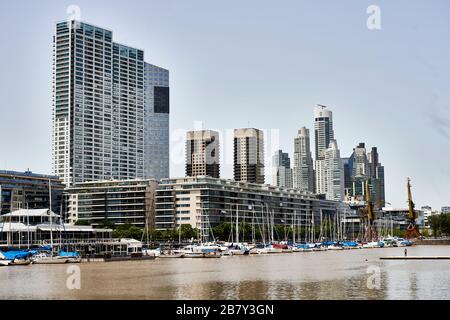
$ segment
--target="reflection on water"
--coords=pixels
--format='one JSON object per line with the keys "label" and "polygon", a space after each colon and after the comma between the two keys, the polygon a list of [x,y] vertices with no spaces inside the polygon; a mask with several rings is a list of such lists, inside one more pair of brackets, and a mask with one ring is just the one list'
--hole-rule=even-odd
{"label": "reflection on water", "polygon": [[[377,249],[249,256],[250,257],[224,257],[220,259],[159,259],[152,261],[142,261],[81,264],[81,290],[67,290],[67,265],[41,265],[9,267],[0,268],[0,299],[234,299],[424,299],[450,299],[450,260],[418,261],[380,261],[379,256],[404,254],[402,248]],[[450,246],[423,246],[408,248],[409,255],[450,255]],[[368,278],[373,274],[368,272],[369,267],[378,267],[380,272],[380,288],[370,289],[367,284]]]}

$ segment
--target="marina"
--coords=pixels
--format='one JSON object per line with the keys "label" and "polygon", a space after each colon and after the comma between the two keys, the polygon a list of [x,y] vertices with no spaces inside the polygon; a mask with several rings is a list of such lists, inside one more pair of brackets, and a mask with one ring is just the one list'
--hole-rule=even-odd
{"label": "marina", "polygon": [[[69,290],[66,285],[67,277],[67,265],[40,265],[0,268],[0,296],[4,299],[179,299],[353,299],[449,299],[450,271],[450,260],[426,260],[422,261],[410,260],[379,260],[381,256],[403,255],[404,248],[392,247],[355,250],[330,250],[326,251],[284,254],[257,254],[245,256],[224,256],[220,259],[163,259],[101,263],[83,263],[76,265],[80,268],[81,284],[80,290]],[[408,254],[412,256],[441,256],[450,254],[450,246],[413,246],[408,248]],[[379,268],[380,288],[368,288],[367,283],[373,268]]]}

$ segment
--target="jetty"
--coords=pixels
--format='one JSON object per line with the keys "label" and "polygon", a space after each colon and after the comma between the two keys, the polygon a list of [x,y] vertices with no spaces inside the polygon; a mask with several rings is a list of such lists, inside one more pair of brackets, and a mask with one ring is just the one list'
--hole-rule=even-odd
{"label": "jetty", "polygon": [[450,256],[388,256],[386,257],[380,257],[380,260],[450,260]]}

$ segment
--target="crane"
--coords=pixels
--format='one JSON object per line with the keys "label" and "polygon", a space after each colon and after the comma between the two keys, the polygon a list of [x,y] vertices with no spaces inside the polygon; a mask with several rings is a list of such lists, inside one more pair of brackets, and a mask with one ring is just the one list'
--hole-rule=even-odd
{"label": "crane", "polygon": [[415,205],[412,200],[410,178],[407,178],[407,183],[408,205],[408,226],[407,228],[405,237],[408,239],[417,238],[421,236],[421,235],[416,224],[416,220],[417,216],[415,209],[414,211]]}

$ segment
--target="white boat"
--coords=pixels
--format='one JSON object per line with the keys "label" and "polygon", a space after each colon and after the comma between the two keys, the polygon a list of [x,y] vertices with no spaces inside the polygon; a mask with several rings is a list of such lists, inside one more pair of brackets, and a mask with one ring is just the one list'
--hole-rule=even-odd
{"label": "white boat", "polygon": [[369,242],[364,244],[363,243],[363,248],[378,248],[380,247],[380,243],[378,242]]}
{"label": "white boat", "polygon": [[158,248],[153,250],[151,249],[143,249],[142,252],[143,256],[152,256],[159,257],[161,255],[161,251],[160,248]]}
{"label": "white boat", "polygon": [[334,245],[335,244],[328,246],[327,249],[330,250],[343,250],[344,248],[342,246]]}
{"label": "white boat", "polygon": [[67,257],[53,256],[50,254],[44,253],[40,253],[35,255],[32,257],[32,262],[35,264],[62,264],[69,263],[71,258]]}
{"label": "white boat", "polygon": [[250,250],[248,246],[244,244],[240,243],[234,243],[228,247],[228,252],[232,255],[248,255],[250,254]]}
{"label": "white boat", "polygon": [[11,261],[6,259],[6,258],[0,251],[0,266],[7,266],[9,265]]}
{"label": "white boat", "polygon": [[3,266],[8,266],[10,264],[10,260],[2,259],[0,259],[0,267]]}

